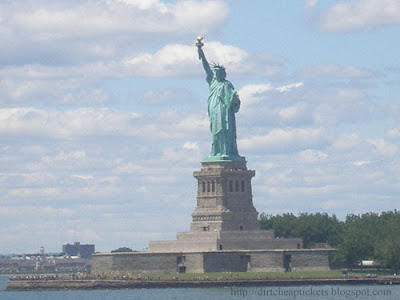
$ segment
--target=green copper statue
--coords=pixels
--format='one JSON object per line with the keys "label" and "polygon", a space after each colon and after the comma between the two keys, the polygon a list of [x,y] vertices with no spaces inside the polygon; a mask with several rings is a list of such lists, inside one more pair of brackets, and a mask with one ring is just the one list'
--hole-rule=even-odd
{"label": "green copper statue", "polygon": [[239,97],[232,84],[226,78],[226,72],[224,67],[219,65],[215,64],[211,68],[205,57],[202,47],[204,45],[202,42],[203,37],[198,37],[196,45],[198,48],[199,58],[202,62],[204,68],[206,72],[206,81],[208,82],[210,90],[208,98],[208,112],[210,123],[210,129],[213,137],[212,142],[211,154],[203,160],[206,162],[213,161],[245,161],[244,157],[239,156],[237,148],[236,137],[236,128],[235,113],[239,112],[240,104]]}

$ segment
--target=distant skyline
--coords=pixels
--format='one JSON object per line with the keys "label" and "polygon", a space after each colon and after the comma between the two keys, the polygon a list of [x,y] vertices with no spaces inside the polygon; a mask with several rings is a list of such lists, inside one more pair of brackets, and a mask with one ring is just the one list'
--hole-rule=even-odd
{"label": "distant skyline", "polygon": [[63,244],[79,241],[84,244],[96,244],[96,251],[105,252],[124,246],[137,250],[145,250],[150,240],[175,239],[175,232],[188,231],[196,201],[196,181],[192,176],[193,171],[199,169],[201,160],[209,154],[211,137],[206,106],[208,88],[195,45],[197,35],[204,34],[204,51],[209,61],[223,64],[241,99],[241,109],[236,116],[239,154],[247,158],[249,168],[257,171],[252,183],[254,204],[259,213],[328,212],[343,220],[347,215],[398,209],[400,186],[400,62],[400,0],[309,0],[305,1],[223,0],[115,0],[77,1],[23,0],[0,2],[0,253],[38,252],[42,245],[49,252],[59,252]]}

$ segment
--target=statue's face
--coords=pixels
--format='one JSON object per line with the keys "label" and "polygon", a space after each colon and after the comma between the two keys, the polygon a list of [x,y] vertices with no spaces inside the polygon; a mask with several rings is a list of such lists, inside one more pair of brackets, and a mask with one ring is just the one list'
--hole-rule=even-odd
{"label": "statue's face", "polygon": [[225,70],[220,68],[216,68],[215,71],[216,78],[218,81],[222,81],[225,80],[226,76],[226,74]]}

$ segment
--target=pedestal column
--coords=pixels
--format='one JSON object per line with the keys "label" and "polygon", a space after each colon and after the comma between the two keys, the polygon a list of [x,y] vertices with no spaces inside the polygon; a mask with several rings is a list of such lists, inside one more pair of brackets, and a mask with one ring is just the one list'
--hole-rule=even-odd
{"label": "pedestal column", "polygon": [[216,161],[214,162],[202,162],[202,167],[200,171],[194,171],[194,177],[198,180],[197,197],[197,205],[192,215],[192,221],[190,231],[197,231],[252,230],[259,230],[258,213],[254,207],[252,200],[251,178],[255,176],[255,171],[247,169],[245,161]]}

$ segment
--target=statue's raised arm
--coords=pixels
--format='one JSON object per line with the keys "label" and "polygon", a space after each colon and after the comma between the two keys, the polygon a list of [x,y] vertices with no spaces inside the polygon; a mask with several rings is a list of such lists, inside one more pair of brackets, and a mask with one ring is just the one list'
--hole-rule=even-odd
{"label": "statue's raised arm", "polygon": [[199,36],[198,38],[197,36],[197,41],[196,45],[198,48],[199,59],[201,60],[205,71],[206,71],[207,77],[207,82],[209,82],[210,83],[214,75],[213,71],[212,71],[208,62],[202,49],[202,45],[203,47],[204,43],[202,43],[202,38],[203,40],[204,36]]}

